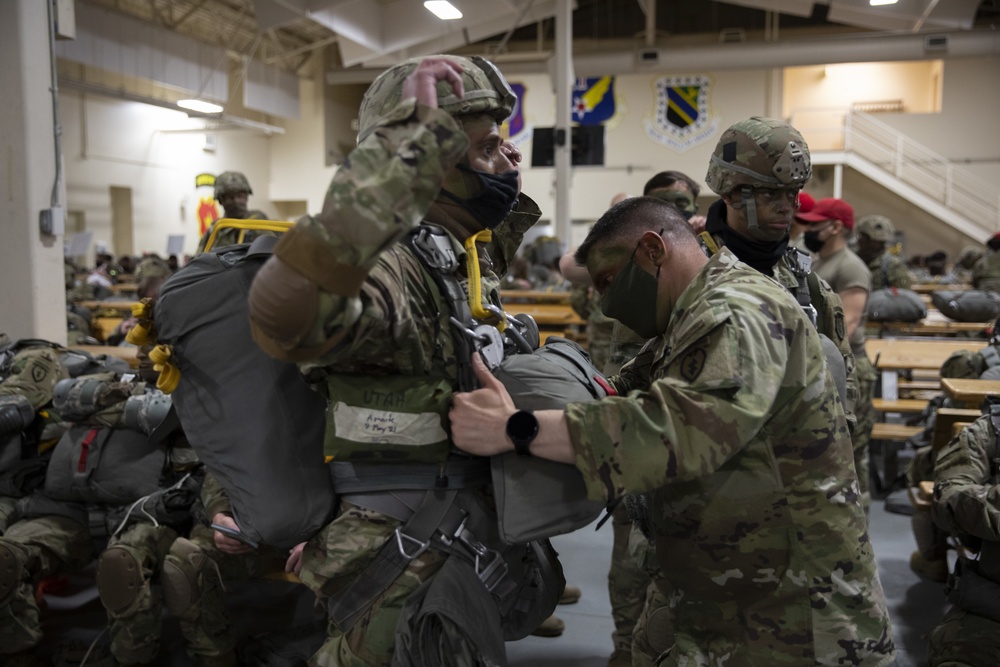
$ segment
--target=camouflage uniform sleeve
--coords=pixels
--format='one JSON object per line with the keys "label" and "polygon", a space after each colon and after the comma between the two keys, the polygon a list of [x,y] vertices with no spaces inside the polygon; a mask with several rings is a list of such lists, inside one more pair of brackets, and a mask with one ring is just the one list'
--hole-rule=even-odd
{"label": "camouflage uniform sleeve", "polygon": [[646,391],[567,406],[566,416],[576,456],[576,465],[582,472],[591,498],[603,499],[656,489],[669,481],[688,481],[706,477],[741,450],[760,430],[775,401],[788,355],[782,333],[767,325],[766,318],[745,308],[735,318],[725,303],[712,308],[712,322],[702,324],[706,333],[675,351]]}
{"label": "camouflage uniform sleeve", "polygon": [[995,435],[989,416],[985,415],[964,429],[938,453],[934,468],[934,500],[932,510],[935,523],[945,531],[963,533],[991,541],[1000,541],[1000,489],[992,479],[991,462],[996,453]]}
{"label": "camouflage uniform sleeve", "polygon": [[888,271],[889,286],[902,289],[910,289],[912,284],[911,277],[904,261],[896,255],[891,255],[890,263]]}
{"label": "camouflage uniform sleeve", "polygon": [[[379,128],[354,149],[335,175],[327,192],[322,213],[304,218],[282,237],[273,254],[319,289],[316,316],[306,333],[285,350],[289,357],[301,360],[317,357],[339,339],[356,323],[362,312],[360,290],[380,256],[420,222],[439,192],[444,178],[464,154],[468,145],[467,137],[451,116],[444,111],[416,105],[410,100],[402,102],[392,116],[394,123]],[[252,309],[251,316],[265,331],[274,325],[262,321]]]}
{"label": "camouflage uniform sleeve", "polygon": [[218,513],[232,513],[232,506],[227,494],[219,481],[210,472],[206,472],[200,495],[201,502],[205,509],[206,516],[209,521]]}
{"label": "camouflage uniform sleeve", "polygon": [[590,286],[573,286],[570,292],[570,304],[573,310],[584,320],[588,319],[591,313],[593,302]]}

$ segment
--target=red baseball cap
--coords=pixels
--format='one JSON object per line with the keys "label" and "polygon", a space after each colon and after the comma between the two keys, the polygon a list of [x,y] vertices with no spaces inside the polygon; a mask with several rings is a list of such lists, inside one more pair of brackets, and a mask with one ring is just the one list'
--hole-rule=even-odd
{"label": "red baseball cap", "polygon": [[812,224],[829,220],[839,220],[849,231],[854,229],[854,212],[852,207],[841,199],[833,198],[824,198],[817,201],[813,209],[804,213],[800,211],[795,215],[798,220],[807,224]]}
{"label": "red baseball cap", "polygon": [[805,192],[800,192],[798,196],[798,213],[808,213],[815,207],[816,201],[813,196]]}

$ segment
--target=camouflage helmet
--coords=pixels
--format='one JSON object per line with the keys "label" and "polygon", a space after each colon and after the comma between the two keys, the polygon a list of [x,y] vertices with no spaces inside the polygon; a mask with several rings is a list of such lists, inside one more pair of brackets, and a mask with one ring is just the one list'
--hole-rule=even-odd
{"label": "camouflage helmet", "polygon": [[134,276],[136,283],[141,284],[150,279],[155,278],[164,278],[169,277],[172,273],[166,261],[156,256],[151,255],[142,258],[137,264]]}
{"label": "camouflage helmet", "polygon": [[214,185],[214,196],[217,201],[223,195],[233,193],[245,192],[248,194],[254,194],[245,175],[240,172],[232,171],[226,171],[216,177]]}
{"label": "camouflage helmet", "polygon": [[[485,113],[494,117],[498,123],[510,116],[516,102],[516,96],[504,77],[492,62],[478,56],[466,57],[449,55],[432,57],[449,59],[461,67],[465,96],[458,98],[447,81],[439,81],[437,85],[438,107],[454,116]],[[359,112],[359,131],[357,139],[359,143],[378,127],[389,121],[393,110],[398,106],[404,81],[424,58],[414,58],[392,67],[379,75],[365,93]]]}
{"label": "camouflage helmet", "polygon": [[941,378],[973,379],[978,378],[986,369],[985,361],[979,352],[968,350],[961,350],[951,354],[942,365],[939,372]]}
{"label": "camouflage helmet", "polygon": [[870,215],[864,217],[858,222],[857,233],[862,234],[875,241],[888,242],[892,240],[895,234],[895,229],[890,219],[881,215]]}
{"label": "camouflage helmet", "polygon": [[779,120],[755,116],[734,124],[723,133],[711,157],[705,183],[716,193],[724,196],[740,186],[763,187],[802,187],[812,175],[810,153],[807,145],[798,131],[790,125]]}
{"label": "camouflage helmet", "polygon": [[982,258],[985,253],[985,247],[977,245],[968,245],[961,250],[956,260],[956,264],[966,269],[972,269],[975,264]]}

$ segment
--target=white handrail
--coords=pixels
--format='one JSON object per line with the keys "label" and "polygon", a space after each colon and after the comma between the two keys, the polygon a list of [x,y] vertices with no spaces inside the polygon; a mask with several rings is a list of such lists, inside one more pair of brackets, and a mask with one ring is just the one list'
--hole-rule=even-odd
{"label": "white handrail", "polygon": [[819,149],[838,150],[859,156],[965,218],[976,223],[1000,229],[1000,190],[887,124],[862,111],[843,108],[810,108],[793,111],[791,123],[805,135],[816,138]]}

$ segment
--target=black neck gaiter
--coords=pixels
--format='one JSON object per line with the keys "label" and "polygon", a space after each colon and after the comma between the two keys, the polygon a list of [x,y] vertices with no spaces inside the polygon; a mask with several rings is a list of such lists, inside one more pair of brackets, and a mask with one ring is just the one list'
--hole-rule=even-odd
{"label": "black neck gaiter", "polygon": [[739,234],[726,224],[725,215],[725,201],[719,200],[709,208],[705,229],[711,234],[722,236],[724,246],[734,253],[738,259],[764,274],[769,276],[773,274],[773,268],[785,253],[790,238],[786,235],[781,241],[775,242],[750,240]]}

